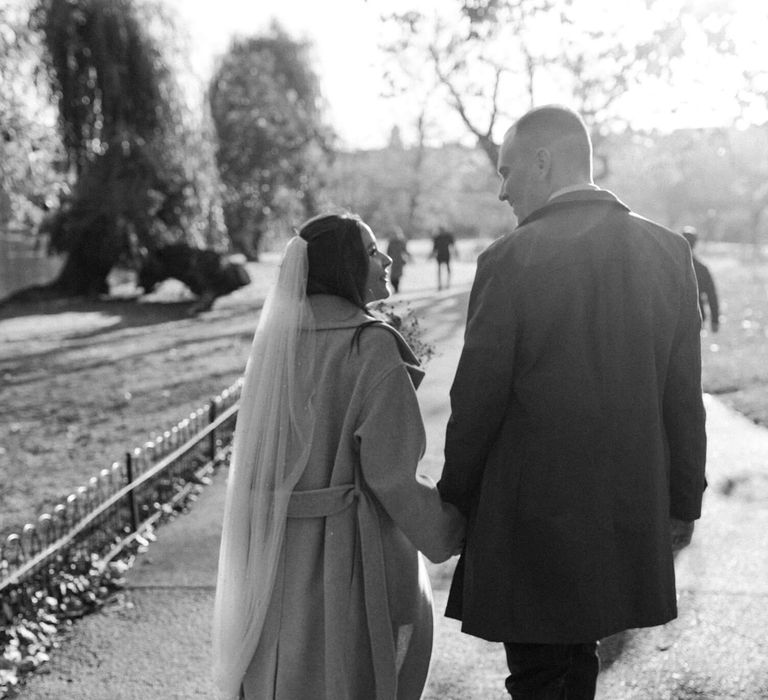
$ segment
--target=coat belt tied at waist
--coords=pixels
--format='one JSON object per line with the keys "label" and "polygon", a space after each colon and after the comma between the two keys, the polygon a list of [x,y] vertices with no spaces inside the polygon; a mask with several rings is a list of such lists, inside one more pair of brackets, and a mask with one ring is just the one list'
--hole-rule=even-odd
{"label": "coat belt tied at waist", "polygon": [[357,520],[364,576],[363,582],[367,623],[373,661],[376,692],[376,700],[394,700],[397,696],[397,675],[394,644],[389,607],[383,549],[376,505],[369,494],[355,483],[314,490],[293,491],[288,506],[288,518],[325,518],[326,542],[324,557],[325,615],[326,642],[325,646],[326,682],[326,699],[331,700],[355,700],[347,696],[345,681],[346,676],[341,642],[346,638],[343,621],[346,617],[347,592],[341,582],[350,579],[349,575],[340,580],[332,575],[340,568],[349,569],[353,566],[349,552],[343,541],[334,536],[334,519],[346,516],[345,511],[357,501]]}

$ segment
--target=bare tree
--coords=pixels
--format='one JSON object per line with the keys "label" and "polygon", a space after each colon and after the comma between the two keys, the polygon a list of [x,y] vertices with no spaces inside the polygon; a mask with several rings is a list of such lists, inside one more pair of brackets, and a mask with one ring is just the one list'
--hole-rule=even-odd
{"label": "bare tree", "polygon": [[602,172],[607,173],[607,157],[599,151],[604,137],[618,118],[614,107],[631,88],[650,78],[662,80],[669,75],[675,59],[681,55],[684,37],[679,19],[663,11],[663,0],[647,0],[648,15],[655,20],[641,33],[623,36],[614,28],[591,29],[581,16],[586,3],[579,0],[455,0],[452,13],[443,9],[439,16],[414,11],[383,17],[389,35],[381,46],[390,57],[388,75],[391,84],[416,92],[428,89],[440,94],[495,167],[498,151],[497,126],[502,119],[507,122],[538,102],[542,82],[555,83],[564,97],[559,101],[570,104],[583,114],[593,134]]}

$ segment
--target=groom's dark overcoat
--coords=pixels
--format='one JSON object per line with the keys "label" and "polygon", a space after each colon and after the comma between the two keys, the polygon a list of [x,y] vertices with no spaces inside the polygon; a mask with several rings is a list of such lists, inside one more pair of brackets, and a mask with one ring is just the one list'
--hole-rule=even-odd
{"label": "groom's dark overcoat", "polygon": [[441,494],[469,516],[466,546],[454,576],[446,613],[463,621],[463,631],[492,641],[537,643],[575,643],[593,641],[624,629],[661,624],[676,616],[676,594],[668,518],[698,519],[705,482],[705,420],[700,381],[700,315],[690,249],[683,237],[634,214],[607,190],[582,190],[561,195],[530,215],[515,231],[499,239],[480,256],[470,300],[464,347],[451,392],[451,417],[447,430]]}

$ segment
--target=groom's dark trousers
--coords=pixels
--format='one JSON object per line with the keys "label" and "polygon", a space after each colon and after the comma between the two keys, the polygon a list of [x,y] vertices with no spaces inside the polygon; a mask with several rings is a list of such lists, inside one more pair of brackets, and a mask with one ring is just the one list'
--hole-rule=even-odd
{"label": "groom's dark trousers", "polygon": [[594,700],[599,666],[596,643],[574,644],[532,644],[504,643],[510,673],[505,683],[506,688],[513,700]]}

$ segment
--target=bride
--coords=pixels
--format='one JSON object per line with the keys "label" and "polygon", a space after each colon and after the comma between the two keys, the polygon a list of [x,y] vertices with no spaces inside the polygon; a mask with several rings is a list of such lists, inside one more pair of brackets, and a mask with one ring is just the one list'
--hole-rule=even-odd
{"label": "bride", "polygon": [[332,214],[310,219],[287,245],[277,281],[263,309],[247,365],[227,490],[213,624],[215,681],[224,699],[419,700],[427,679],[433,632],[431,589],[419,551],[437,563],[460,551],[465,522],[457,510],[441,501],[434,483],[415,472],[425,447],[425,434],[415,392],[424,372],[398,332],[367,314],[365,304],[388,297],[387,269],[392,261],[379,250],[372,231],[358,216]]}

